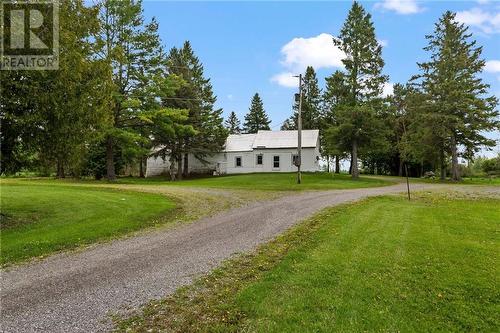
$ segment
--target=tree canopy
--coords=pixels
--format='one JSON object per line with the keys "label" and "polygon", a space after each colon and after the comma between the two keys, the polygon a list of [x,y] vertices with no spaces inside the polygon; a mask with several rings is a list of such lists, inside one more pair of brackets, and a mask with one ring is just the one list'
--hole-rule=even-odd
{"label": "tree canopy", "polygon": [[453,180],[460,180],[461,176],[458,165],[459,145],[463,146],[465,152],[477,151],[480,146],[494,146],[496,142],[484,136],[483,132],[498,128],[499,123],[497,118],[499,114],[496,108],[498,101],[497,97],[487,94],[489,85],[483,82],[479,75],[486,63],[481,57],[482,49],[473,38],[466,25],[457,21],[454,13],[447,10],[435,25],[433,34],[426,36],[428,43],[424,50],[430,52],[430,61],[417,64],[422,72],[413,78],[413,84],[421,93],[423,98],[422,103],[418,105],[419,128],[416,129],[420,136],[430,136],[434,138],[433,143],[439,152],[441,166],[443,171],[446,164],[445,158],[446,154],[451,155],[451,171]]}
{"label": "tree canopy", "polygon": [[[60,4],[60,48],[59,71],[0,71],[1,161],[2,174],[13,174],[24,171],[60,177],[92,176],[114,180],[117,175],[131,174],[146,175],[146,160],[152,156],[168,159],[172,180],[188,176],[189,164],[193,157],[205,164],[211,155],[221,152],[228,134],[251,133],[270,129],[270,120],[259,93],[254,94],[242,125],[234,110],[224,122],[211,79],[206,74],[203,64],[189,41],[167,49],[159,34],[159,23],[155,18],[145,20],[141,0],[105,0],[95,4],[80,0],[67,0]],[[360,171],[385,174],[423,176],[426,171],[439,171],[442,179],[448,176],[457,181],[471,171],[492,174],[499,159],[488,162],[478,159],[486,167],[470,167],[480,150],[492,148],[496,143],[486,133],[500,129],[498,101],[481,75],[485,65],[481,47],[465,24],[458,22],[455,13],[447,11],[438,19],[424,49],[428,58],[418,64],[419,71],[408,82],[394,83],[392,95],[382,96],[389,81],[385,74],[382,47],[378,42],[372,17],[358,2],[354,1],[341,28],[331,42],[345,54],[342,67],[319,81],[313,66],[307,66],[303,76],[302,129],[320,129],[320,151],[329,166],[331,158],[335,158],[335,171],[340,172],[340,160],[349,158],[352,177],[357,178]],[[282,130],[297,130],[298,102],[291,101],[293,112],[281,126]]]}
{"label": "tree canopy", "polygon": [[260,130],[270,130],[269,124],[271,123],[264,109],[263,103],[258,93],[255,93],[251,101],[249,112],[245,116],[245,121],[243,127],[243,132],[248,133],[256,133]]}
{"label": "tree canopy", "polygon": [[372,149],[380,149],[380,144],[383,140],[383,133],[381,123],[377,115],[377,107],[381,106],[380,99],[384,83],[388,80],[386,76],[382,74],[384,63],[381,52],[382,48],[376,39],[375,30],[371,17],[360,4],[354,2],[342,27],[339,36],[334,38],[334,44],[340,48],[347,56],[342,60],[345,68],[342,80],[340,72],[330,80],[339,80],[340,85],[337,89],[342,90],[345,96],[336,96],[335,90],[330,92],[330,97],[334,99],[341,97],[342,105],[336,110],[335,121],[328,130],[329,146],[338,152],[350,151],[351,157],[351,172],[353,178],[359,178],[358,161],[358,154],[366,152]]}
{"label": "tree canopy", "polygon": [[229,133],[230,134],[238,134],[242,133],[241,124],[235,112],[233,111],[232,110],[225,122],[225,126]]}

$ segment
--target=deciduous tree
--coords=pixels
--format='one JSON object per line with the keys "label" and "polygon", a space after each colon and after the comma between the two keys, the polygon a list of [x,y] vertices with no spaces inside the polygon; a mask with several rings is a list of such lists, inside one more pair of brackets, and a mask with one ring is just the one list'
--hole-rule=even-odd
{"label": "deciduous tree", "polygon": [[34,158],[49,169],[55,165],[57,177],[64,178],[68,170],[77,177],[80,173],[88,141],[93,137],[97,136],[107,122],[106,110],[109,105],[108,101],[109,91],[107,83],[111,73],[103,61],[93,57],[101,47],[92,40],[98,29],[97,7],[93,6],[88,7],[80,0],[61,2],[59,16],[61,28],[59,32],[59,69],[54,71],[2,71],[2,83],[0,102],[3,111],[2,120],[2,161],[6,157],[8,171],[16,171],[21,157],[24,165]]}

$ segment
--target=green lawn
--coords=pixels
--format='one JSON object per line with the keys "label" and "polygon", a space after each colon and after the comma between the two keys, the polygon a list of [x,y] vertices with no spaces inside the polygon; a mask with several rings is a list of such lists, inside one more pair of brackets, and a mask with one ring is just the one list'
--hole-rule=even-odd
{"label": "green lawn", "polygon": [[19,181],[10,181],[1,183],[1,256],[0,263],[3,265],[31,258],[49,254],[56,251],[73,248],[100,240],[114,237],[158,223],[163,222],[168,214],[174,211],[175,204],[162,195],[77,186],[37,184]]}
{"label": "green lawn", "polygon": [[[433,179],[419,178],[409,178],[410,183],[419,183],[442,184],[465,185],[473,185],[496,186],[500,186],[500,177],[465,177],[459,182],[455,182],[448,179],[443,181],[438,178]],[[406,177],[388,176],[378,176],[368,176],[371,178],[393,181],[402,182],[406,182]]]}
{"label": "green lawn", "polygon": [[458,182],[454,182],[448,179],[444,181],[442,181],[438,179],[416,179],[416,181],[419,181],[429,183],[437,183],[450,184],[473,185],[479,185],[496,186],[500,186],[500,178],[498,177],[474,177],[472,178],[463,178],[462,181]]}
{"label": "green lawn", "polygon": [[118,323],[119,330],[146,332],[150,328],[187,332],[191,331],[300,332],[350,332],[373,331],[409,332],[448,331],[473,331],[492,332],[500,330],[500,300],[498,252],[499,245],[500,200],[472,197],[453,198],[449,195],[421,196],[410,202],[401,197],[380,197],[353,204],[327,210],[270,243],[263,246],[254,254],[234,259],[218,270],[165,300],[149,304],[141,314]]}
{"label": "green lawn", "polygon": [[183,180],[174,182],[167,181],[160,178],[139,179],[137,178],[120,178],[119,183],[141,183],[158,184],[200,187],[238,189],[263,190],[286,191],[310,190],[344,189],[383,186],[394,184],[389,180],[362,177],[357,180],[352,180],[350,175],[344,174],[321,173],[302,173],[302,184],[297,184],[297,178],[296,173],[261,173],[232,175]]}

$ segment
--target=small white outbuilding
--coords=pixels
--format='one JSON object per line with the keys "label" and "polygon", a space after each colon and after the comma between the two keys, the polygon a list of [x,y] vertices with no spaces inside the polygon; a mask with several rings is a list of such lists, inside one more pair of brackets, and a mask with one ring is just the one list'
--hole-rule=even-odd
{"label": "small white outbuilding", "polygon": [[[229,135],[224,146],[224,151],[205,158],[207,163],[203,163],[192,156],[188,156],[189,160],[188,166],[190,173],[203,173],[214,172],[220,174],[255,173],[260,172],[290,172],[298,170],[293,161],[298,155],[298,131],[266,131],[262,130],[254,134],[245,134]],[[319,130],[302,130],[302,157],[301,170],[307,172],[320,171]],[[170,165],[168,158],[164,160],[160,157],[150,157],[147,162],[146,177],[168,173]]]}

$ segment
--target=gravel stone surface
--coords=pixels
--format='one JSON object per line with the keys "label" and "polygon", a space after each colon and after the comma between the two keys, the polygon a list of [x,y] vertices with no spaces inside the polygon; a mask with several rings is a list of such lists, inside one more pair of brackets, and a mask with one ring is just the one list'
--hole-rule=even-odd
{"label": "gravel stone surface", "polygon": [[[1,271],[1,332],[96,332],[109,331],[112,327],[109,314],[137,307],[149,300],[161,298],[193,280],[193,278],[209,271],[235,253],[252,250],[258,245],[271,239],[293,225],[310,216],[323,208],[361,199],[366,197],[401,192],[405,191],[405,184],[375,188],[294,193],[271,201],[254,202],[187,225],[180,225],[173,229],[160,230],[91,247],[83,251],[55,255],[42,260]],[[440,185],[419,184],[412,185],[413,189],[443,189]]]}

